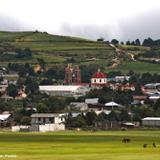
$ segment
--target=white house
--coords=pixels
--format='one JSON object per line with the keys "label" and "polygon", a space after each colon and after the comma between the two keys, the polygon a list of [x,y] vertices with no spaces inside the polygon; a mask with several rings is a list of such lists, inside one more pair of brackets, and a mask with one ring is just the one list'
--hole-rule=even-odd
{"label": "white house", "polygon": [[54,131],[61,131],[65,130],[65,126],[64,122],[65,122],[64,114],[60,114],[48,113],[35,113],[37,114],[32,114],[31,117],[31,124],[30,131],[37,131],[41,132]]}
{"label": "white house", "polygon": [[105,73],[104,73],[99,70],[93,74],[91,78],[91,85],[97,87],[102,87],[106,85],[107,83],[107,77]]}
{"label": "white house", "polygon": [[142,119],[142,124],[143,126],[156,127],[160,127],[160,117],[147,117]]}
{"label": "white house", "polygon": [[114,78],[116,82],[120,82],[129,81],[130,80],[130,76],[115,76],[115,78]]}
{"label": "white house", "polygon": [[0,126],[6,126],[7,124],[11,125],[12,121],[12,115],[11,114],[7,112],[2,112],[4,113],[0,114]]}
{"label": "white house", "polygon": [[99,98],[89,98],[85,99],[85,101],[86,104],[91,104],[95,105],[99,103]]}
{"label": "white house", "polygon": [[141,89],[144,94],[151,95],[156,95],[154,94],[159,95],[160,95],[160,83],[149,83],[151,84],[147,84],[143,86],[142,87]]}
{"label": "white house", "polygon": [[109,108],[107,109],[111,108],[110,109],[121,107],[121,105],[116,103],[112,101],[111,102],[105,103],[105,108]]}
{"label": "white house", "polygon": [[58,96],[65,96],[69,97],[72,96],[76,98],[76,97],[83,96],[88,92],[90,91],[89,87],[80,85],[50,85],[48,86],[39,86],[39,88],[40,92],[45,93],[49,95]]}

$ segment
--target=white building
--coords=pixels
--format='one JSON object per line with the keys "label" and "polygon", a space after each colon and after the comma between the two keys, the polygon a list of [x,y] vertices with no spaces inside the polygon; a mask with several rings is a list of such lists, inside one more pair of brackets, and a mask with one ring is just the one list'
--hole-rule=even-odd
{"label": "white building", "polygon": [[102,72],[99,70],[93,74],[91,80],[91,85],[93,86],[95,86],[100,87],[98,86],[102,87],[106,85],[107,83],[107,78],[106,74]]}
{"label": "white building", "polygon": [[154,94],[159,95],[160,95],[160,83],[149,83],[151,84],[147,84],[145,85],[141,88],[143,93],[149,95],[156,95]]}
{"label": "white building", "polygon": [[36,113],[38,114],[32,114],[31,117],[31,124],[30,131],[37,131],[41,132],[54,131],[61,131],[65,130],[65,126],[64,122],[65,122],[64,114],[60,114],[46,113],[38,113],[40,114]]}
{"label": "white building", "polygon": [[72,96],[76,98],[77,97],[81,96],[85,96],[86,93],[90,91],[89,87],[80,85],[51,85],[47,86],[39,86],[39,88],[40,92],[45,93],[49,95],[58,96],[65,96],[69,97]]}
{"label": "white building", "polygon": [[85,99],[85,101],[86,104],[91,104],[95,105],[99,103],[99,98],[89,98]]}
{"label": "white building", "polygon": [[160,117],[147,117],[142,119],[142,124],[143,126],[156,127],[160,127]]}
{"label": "white building", "polygon": [[114,78],[116,82],[120,82],[129,81],[130,80],[130,76],[115,76],[115,78]]}

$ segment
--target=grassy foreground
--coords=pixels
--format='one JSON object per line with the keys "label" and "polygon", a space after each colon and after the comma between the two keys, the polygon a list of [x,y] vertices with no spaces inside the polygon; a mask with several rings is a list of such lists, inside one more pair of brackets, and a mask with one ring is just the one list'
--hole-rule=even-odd
{"label": "grassy foreground", "polygon": [[[95,132],[72,132],[66,131],[68,132],[50,133],[22,133],[0,132],[0,159],[5,159],[28,160],[99,160],[97,159],[104,160],[156,160],[160,159],[160,131],[117,131]],[[129,137],[131,140],[131,142],[127,144],[122,143],[121,141],[125,137]],[[152,145],[153,142],[155,142],[158,148],[153,148]],[[143,148],[144,143],[148,144],[148,148]],[[10,155],[12,157],[6,157]]]}

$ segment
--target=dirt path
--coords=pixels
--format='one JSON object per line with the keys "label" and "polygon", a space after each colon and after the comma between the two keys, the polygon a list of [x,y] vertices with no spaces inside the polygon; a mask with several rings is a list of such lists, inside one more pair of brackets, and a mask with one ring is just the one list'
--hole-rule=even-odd
{"label": "dirt path", "polygon": [[134,54],[128,52],[118,48],[113,44],[109,44],[109,46],[110,46],[114,49],[116,54],[117,59],[114,63],[114,61],[112,58],[113,64],[109,67],[107,68],[112,68],[112,69],[116,67],[117,66],[122,63],[119,59],[118,61],[118,57],[119,57],[125,54],[129,56],[132,61],[136,61],[134,55]]}

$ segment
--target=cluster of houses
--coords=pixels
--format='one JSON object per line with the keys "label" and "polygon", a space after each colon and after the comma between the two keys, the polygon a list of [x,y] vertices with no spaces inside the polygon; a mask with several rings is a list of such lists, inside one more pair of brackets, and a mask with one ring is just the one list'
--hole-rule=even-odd
{"label": "cluster of houses", "polygon": [[[8,86],[12,84],[15,85],[17,84],[17,79],[18,81],[19,76],[18,74],[14,72],[12,73],[7,73],[7,72],[6,68],[2,68],[1,70],[0,68],[0,77],[2,80],[0,82],[0,88],[1,98],[8,99],[13,99],[13,97],[11,97],[7,94],[7,90]],[[18,95],[15,99],[22,99],[27,97],[27,95],[24,90],[24,88],[21,88],[20,90],[19,88]]]}
{"label": "cluster of houses", "polygon": [[[99,70],[92,75],[91,79],[91,83],[85,84],[80,82],[80,71],[78,67],[75,66],[74,73],[78,78],[74,77],[73,82],[77,81],[78,83],[67,84],[63,85],[47,85],[39,86],[40,92],[45,93],[49,95],[56,96],[60,96],[73,97],[77,98],[81,96],[85,96],[90,90],[96,88],[109,87],[114,90],[128,90],[135,91],[135,86],[129,83],[130,76],[117,76],[113,78],[110,78],[104,73]],[[51,113],[39,113],[41,114],[36,113],[31,115],[31,126],[15,126],[12,122],[12,114],[4,112],[4,113],[0,114],[0,125],[5,126],[9,125],[12,126],[12,131],[38,131],[42,132],[53,131],[60,131],[65,130],[65,117],[68,113],[59,114]],[[83,102],[73,102],[68,106],[68,110],[71,111],[73,116],[77,116],[83,112],[84,114],[90,111],[94,111],[98,115],[103,112],[109,115],[114,108],[123,107],[123,106],[113,101],[109,102],[105,104],[100,104],[98,98],[90,98],[92,99],[87,99]],[[147,84],[141,88],[144,94],[144,95],[140,96],[134,95],[132,104],[136,105],[137,104],[143,104],[146,99],[148,98],[152,100],[156,100],[160,98],[160,83],[155,83],[153,84]],[[3,77],[3,81],[1,81],[0,87],[0,91],[6,98],[6,90],[9,84],[15,84],[17,83],[16,79],[18,75],[16,74],[1,74],[1,77]],[[141,120],[144,126],[149,126],[160,127],[160,118],[151,117],[147,117]],[[72,81],[69,76],[70,72],[69,71],[70,67],[66,69],[67,75],[65,78],[65,82]],[[19,97],[24,98],[27,96],[23,91],[19,91]],[[124,125],[129,126],[134,126],[134,124],[126,122]]]}
{"label": "cluster of houses", "polygon": [[[99,103],[99,99],[97,98],[90,98],[84,100],[86,101],[82,102],[71,102],[67,108],[68,111],[64,112],[66,113],[35,113],[31,115],[31,124],[27,126],[21,125],[16,125],[12,123],[13,118],[11,113],[5,112],[1,114],[0,115],[0,124],[2,127],[5,126],[11,126],[12,131],[15,132],[21,131],[40,132],[59,131],[63,131],[66,129],[65,126],[65,119],[67,115],[71,113],[72,117],[76,117],[82,113],[85,115],[90,111],[94,111],[97,115],[101,114],[103,111],[106,115],[110,114],[112,110],[116,110],[117,108],[121,108],[125,107],[113,101],[106,103],[103,105]],[[142,126],[151,127],[160,127],[160,118],[158,117],[147,117],[142,119]],[[141,125],[137,122],[124,122],[126,123],[121,123],[121,128],[123,126],[129,128],[139,127]],[[120,124],[120,123],[113,122],[112,127],[115,126],[117,127],[117,124]],[[111,126],[111,122],[109,127],[107,123],[106,121],[106,123],[106,128],[111,128]]]}
{"label": "cluster of houses", "polygon": [[[47,85],[39,86],[39,88],[40,92],[45,93],[50,95],[59,96],[69,96],[77,98],[77,97],[84,96],[92,89],[96,88],[109,87],[114,90],[130,90],[134,91],[135,90],[135,86],[132,84],[131,84],[128,82],[130,78],[129,76],[117,76],[113,78],[108,78],[107,75],[99,70],[93,74],[91,78],[91,83],[76,83],[61,85]],[[123,84],[124,81],[127,81],[128,83]],[[115,83],[112,83],[113,82]]]}

